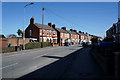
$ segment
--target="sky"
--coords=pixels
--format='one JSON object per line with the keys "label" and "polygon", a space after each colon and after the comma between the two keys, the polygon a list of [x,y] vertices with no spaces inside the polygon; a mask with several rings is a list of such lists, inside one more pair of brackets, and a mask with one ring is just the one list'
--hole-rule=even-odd
{"label": "sky", "polygon": [[[59,28],[63,27],[67,27],[68,30],[72,28],[72,29],[76,29],[78,31],[83,31],[88,33],[91,34],[103,37],[105,37],[105,33],[107,29],[109,29],[112,25],[112,24],[117,22],[118,18],[118,3],[116,2],[36,2],[32,5],[27,6],[25,9],[25,15],[24,12],[24,7],[25,5],[31,3],[29,2],[2,2],[2,33],[6,36],[10,34],[16,34],[17,36],[17,30],[19,29],[23,30],[23,28],[25,28],[29,25],[29,21],[31,17],[34,17],[36,23],[42,23],[42,8],[45,8],[44,15],[44,24],[46,24],[46,25],[50,22],[57,25],[55,26]],[[25,21],[24,19],[25,16]]]}

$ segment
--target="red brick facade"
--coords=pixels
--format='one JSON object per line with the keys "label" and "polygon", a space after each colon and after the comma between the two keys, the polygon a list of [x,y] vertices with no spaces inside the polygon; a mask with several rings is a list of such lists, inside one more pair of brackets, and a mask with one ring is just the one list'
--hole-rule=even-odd
{"label": "red brick facade", "polygon": [[[43,25],[43,40],[44,42],[48,42],[57,43],[61,46],[62,44],[63,46],[66,41],[71,43],[74,44],[80,44],[82,42],[90,42],[90,41],[92,37],[89,35],[85,33],[77,32],[77,30],[69,29],[71,30],[66,30],[66,27],[62,27],[60,30],[60,28],[56,28],[55,24],[52,25],[52,23],[48,23],[48,25]],[[31,18],[30,21],[30,25],[26,28],[25,33],[26,38],[35,38],[38,40],[36,41],[42,42],[42,27],[41,27],[42,25],[37,23],[34,23],[34,18]]]}
{"label": "red brick facade", "polygon": [[[8,44],[11,44],[13,46],[19,46],[23,44],[23,39],[21,38],[4,38],[0,40],[0,48],[3,47],[1,48],[7,47]],[[29,39],[27,37],[25,40],[25,44],[28,43],[29,43]]]}
{"label": "red brick facade", "polygon": [[[25,33],[25,37],[28,38],[36,38],[38,42],[42,42],[42,24],[34,23],[34,18],[31,18],[30,23],[30,25],[26,28]],[[57,33],[52,27],[49,23],[48,25],[43,25],[43,41],[46,42],[57,43]]]}

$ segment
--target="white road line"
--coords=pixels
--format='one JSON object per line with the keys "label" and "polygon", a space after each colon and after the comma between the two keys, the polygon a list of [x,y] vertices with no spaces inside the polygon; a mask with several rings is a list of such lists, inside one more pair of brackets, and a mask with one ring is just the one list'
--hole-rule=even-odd
{"label": "white road line", "polygon": [[4,69],[9,67],[17,65],[19,63],[15,63],[1,68],[0,69]]}
{"label": "white road line", "polygon": [[45,53],[47,54],[40,55],[32,58],[32,59],[36,59],[46,55],[50,53]]}
{"label": "white road line", "polygon": [[39,56],[34,57],[31,59],[36,59],[41,57],[41,55]]}

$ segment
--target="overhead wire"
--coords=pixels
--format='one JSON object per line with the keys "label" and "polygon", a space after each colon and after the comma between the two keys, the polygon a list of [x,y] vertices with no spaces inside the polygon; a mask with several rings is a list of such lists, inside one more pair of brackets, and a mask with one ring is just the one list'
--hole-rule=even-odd
{"label": "overhead wire", "polygon": [[[74,28],[79,28],[76,26],[83,27],[78,25],[79,24],[76,24],[73,22],[60,15],[59,15],[53,11],[47,8],[46,7],[46,12],[48,12],[54,14],[54,16],[58,17],[62,19],[72,25],[71,27],[72,29],[74,25]],[[70,26],[69,25],[69,27],[70,27]]]}

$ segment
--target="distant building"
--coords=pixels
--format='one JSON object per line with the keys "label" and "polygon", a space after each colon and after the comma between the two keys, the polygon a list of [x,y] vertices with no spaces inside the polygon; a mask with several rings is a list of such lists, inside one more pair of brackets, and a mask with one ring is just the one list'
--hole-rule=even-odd
{"label": "distant building", "polygon": [[[33,39],[31,38],[36,39],[37,39],[38,42],[42,42],[42,24],[36,23],[34,23],[34,18],[31,18],[30,21],[30,23],[28,27],[26,28],[25,33],[25,37],[28,38]],[[57,43],[57,32],[53,27],[52,29],[52,24],[47,24],[49,25],[43,25],[43,41],[46,42]]]}
{"label": "distant building", "polygon": [[106,31],[106,37],[113,38],[113,41],[120,44],[120,18],[118,18],[118,22],[113,24],[111,28]]}
{"label": "distant building", "polygon": [[87,42],[91,43],[91,40],[92,36],[90,34],[79,31],[78,34],[79,32],[80,38],[80,43],[85,42]]}

